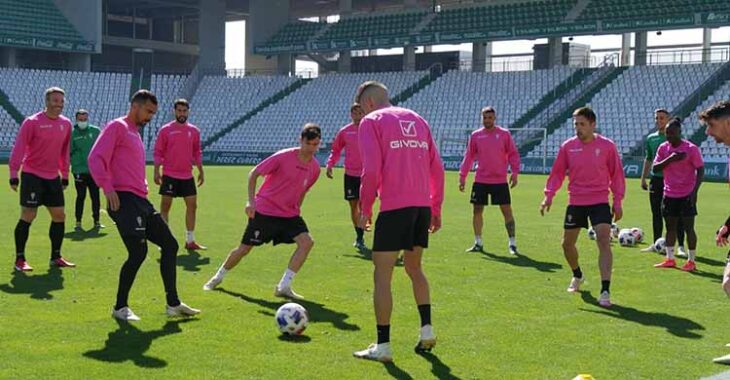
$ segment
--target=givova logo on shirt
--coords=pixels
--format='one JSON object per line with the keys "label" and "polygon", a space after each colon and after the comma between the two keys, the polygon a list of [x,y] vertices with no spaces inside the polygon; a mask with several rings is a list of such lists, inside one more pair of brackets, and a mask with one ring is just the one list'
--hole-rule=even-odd
{"label": "givova logo on shirt", "polygon": [[415,121],[400,120],[400,126],[402,134],[407,137],[416,137],[417,135],[416,129],[415,126]]}
{"label": "givova logo on shirt", "polygon": [[[392,140],[389,145],[391,149],[410,148],[417,148],[428,149],[428,143],[424,141],[421,141],[413,139],[399,139],[397,140]],[[417,134],[415,125],[415,121],[400,120],[400,128],[403,136],[408,137],[417,137]]]}

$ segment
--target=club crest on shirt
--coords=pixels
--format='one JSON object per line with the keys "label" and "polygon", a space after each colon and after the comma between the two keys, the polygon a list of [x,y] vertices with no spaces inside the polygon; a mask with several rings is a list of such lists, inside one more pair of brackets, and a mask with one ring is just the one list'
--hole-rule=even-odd
{"label": "club crest on shirt", "polygon": [[596,149],[595,150],[595,156],[599,156],[601,152],[601,150],[602,149],[598,148]]}

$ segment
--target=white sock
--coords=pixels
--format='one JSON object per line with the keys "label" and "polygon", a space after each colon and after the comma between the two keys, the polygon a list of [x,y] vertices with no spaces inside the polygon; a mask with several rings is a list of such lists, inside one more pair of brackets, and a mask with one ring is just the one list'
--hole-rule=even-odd
{"label": "white sock", "polygon": [[422,337],[425,336],[433,336],[433,329],[432,325],[429,324],[421,327],[420,333]]}
{"label": "white sock", "polygon": [[666,258],[669,260],[673,260],[675,259],[674,252],[674,247],[666,247]]}
{"label": "white sock", "polygon": [[696,253],[696,249],[694,250],[690,249],[689,251],[688,258],[689,261],[695,261]]}
{"label": "white sock", "polygon": [[290,288],[291,284],[291,282],[296,274],[297,273],[289,269],[287,269],[281,279],[277,287],[279,289],[281,289]]}
{"label": "white sock", "polygon": [[221,266],[218,270],[215,275],[215,277],[220,278],[222,279],[227,272],[229,270],[225,269],[224,265],[221,265]]}
{"label": "white sock", "polygon": [[479,235],[475,235],[475,244],[477,245],[481,245],[479,246],[483,245],[482,242],[482,237]]}
{"label": "white sock", "polygon": [[516,237],[509,237],[509,245],[512,246],[516,246]]}
{"label": "white sock", "polygon": [[186,241],[187,243],[191,243],[194,242],[194,231],[187,231],[186,234]]}

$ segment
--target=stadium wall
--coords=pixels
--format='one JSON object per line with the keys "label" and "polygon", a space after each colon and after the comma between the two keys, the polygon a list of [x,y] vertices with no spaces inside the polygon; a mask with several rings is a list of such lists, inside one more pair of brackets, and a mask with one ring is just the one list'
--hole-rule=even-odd
{"label": "stadium wall", "polygon": [[102,0],[53,0],[54,3],[61,12],[77,30],[85,40],[94,43],[94,53],[101,53],[102,43]]}

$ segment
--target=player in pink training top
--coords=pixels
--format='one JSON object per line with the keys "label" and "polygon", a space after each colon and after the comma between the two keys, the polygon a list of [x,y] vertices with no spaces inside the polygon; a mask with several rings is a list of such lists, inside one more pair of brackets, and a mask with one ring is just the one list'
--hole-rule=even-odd
{"label": "player in pink training top", "polygon": [[674,246],[677,236],[677,226],[680,220],[685,231],[689,250],[688,261],[681,269],[685,271],[693,271],[697,268],[695,263],[696,253],[697,237],[694,227],[697,210],[696,206],[698,191],[704,176],[704,163],[699,148],[695,145],[681,137],[681,119],[675,118],[666,125],[666,135],[667,141],[661,144],[657,150],[653,165],[653,171],[662,173],[664,177],[664,195],[662,203],[662,213],[666,222],[666,260],[653,266],[657,268],[675,268]]}
{"label": "player in pink training top", "polygon": [[390,105],[387,88],[381,83],[369,80],[358,87],[355,102],[361,105],[367,114],[361,122],[359,140],[363,162],[360,197],[362,213],[358,224],[363,228],[372,215],[372,208],[376,198],[380,197],[380,212],[375,225],[372,260],[374,264],[374,305],[377,329],[377,341],[364,350],[355,352],[354,357],[385,362],[393,361],[390,343],[390,320],[393,306],[391,288],[392,273],[400,251],[404,251],[404,267],[410,278],[421,321],[420,338],[416,346],[416,352],[430,351],[436,342],[431,323],[431,314],[429,285],[421,265],[423,250],[428,247],[429,232],[435,233],[441,226],[441,210],[444,192],[444,168],[428,124],[423,118],[411,110]]}
{"label": "player in pink training top", "polygon": [[[73,263],[66,260],[60,255],[65,229],[64,191],[68,185],[70,157],[70,141],[72,126],[70,120],[62,115],[65,99],[65,92],[61,88],[51,87],[44,92],[46,109],[25,119],[20,128],[9,159],[10,185],[13,191],[17,191],[20,184],[20,196],[21,216],[15,228],[15,243],[16,249],[15,270],[25,272],[33,270],[26,260],[25,250],[31,224],[36,217],[38,206],[45,205],[51,216],[49,235],[51,242],[51,266],[62,267],[76,267]],[[22,166],[22,171],[19,180],[18,173]]]}
{"label": "player in pink training top", "polygon": [[360,105],[355,103],[350,108],[350,115],[352,122],[339,130],[332,144],[332,150],[326,164],[326,176],[331,179],[333,176],[333,167],[339,160],[341,152],[344,149],[346,153],[344,165],[345,172],[344,179],[344,196],[350,206],[351,218],[356,234],[356,239],[353,245],[363,254],[367,249],[364,240],[364,229],[358,227],[358,220],[360,212],[359,206],[360,178],[362,170],[362,164],[358,141],[358,134],[360,121],[365,115]]}
{"label": "player in pink training top", "polygon": [[176,282],[176,259],[179,246],[166,223],[147,198],[148,190],[145,167],[145,151],[139,130],[149,122],[157,111],[158,102],[156,96],[148,90],[139,90],[132,96],[130,108],[127,115],[110,121],[103,130],[90,152],[88,160],[89,168],[95,182],[103,189],[107,202],[107,211],[116,224],[117,228],[128,253],[128,258],[121,267],[115,305],[112,310],[112,317],[125,321],[137,321],[141,319],[131,310],[128,304],[129,293],[139,270],[147,255],[148,249],[147,240],[159,246],[161,251],[160,272],[164,285],[167,315],[171,317],[192,316],[201,312],[181,302],[178,296]]}
{"label": "player in pink training top", "polygon": [[[484,206],[489,204],[489,197],[493,205],[498,205],[503,215],[508,236],[508,247],[509,253],[514,255],[518,254],[515,237],[515,223],[511,206],[510,188],[514,188],[518,182],[517,178],[520,168],[520,157],[514,142],[508,130],[496,125],[496,111],[491,107],[484,107],[481,112],[483,127],[473,132],[470,137],[459,172],[459,191],[464,192],[466,179],[475,159],[478,163],[475,178],[472,188],[471,199],[473,205],[473,227],[475,238],[474,245],[466,252],[483,252],[482,231]],[[508,185],[507,180],[508,164],[512,171]]]}
{"label": "player in pink training top", "polygon": [[[183,197],[186,207],[186,239],[185,250],[203,250],[208,248],[195,242],[194,231],[196,223],[197,197],[196,183],[193,177],[192,170],[193,163],[198,169],[197,187],[203,186],[204,180],[204,174],[202,162],[202,153],[199,128],[187,122],[190,108],[189,102],[185,99],[177,99],[174,103],[175,120],[165,125],[160,129],[154,148],[154,182],[160,186],[159,193],[161,197],[160,213],[165,221],[169,223],[169,214],[174,197]],[[160,176],[160,166],[164,167]]]}
{"label": "player in pink training top", "polygon": [[[625,192],[625,180],[621,158],[613,141],[595,133],[596,123],[596,115],[588,106],[574,110],[573,117],[576,136],[567,140],[561,145],[544,190],[545,198],[542,202],[540,210],[541,215],[550,210],[553,198],[562,185],[565,175],[569,176],[568,194],[569,200],[564,223],[564,231],[562,245],[565,257],[573,273],[567,292],[577,292],[584,281],[584,277],[579,265],[576,243],[581,228],[588,228],[588,218],[596,233],[597,245],[599,249],[599,265],[601,277],[601,290],[598,302],[602,307],[610,307],[610,284],[613,260],[610,242],[610,232],[612,220],[617,221],[622,218],[622,203]],[[608,204],[609,188],[613,196],[613,209]]]}
{"label": "player in pink training top", "polygon": [[[224,275],[231,270],[255,247],[273,241],[274,245],[296,243],[296,248],[285,272],[275,289],[274,296],[299,300],[304,298],[292,290],[291,282],[305,262],[314,244],[312,237],[305,222],[301,216],[300,208],[306,194],[316,182],[320,173],[320,167],[315,156],[321,141],[321,128],[315,124],[309,123],[303,127],[300,136],[300,146],[281,150],[261,162],[249,173],[248,186],[248,201],[245,210],[249,220],[239,246],[231,251],[226,260],[211,279],[204,285],[203,290],[212,290],[223,281]],[[261,175],[265,177],[261,188],[256,193],[256,182]]]}

